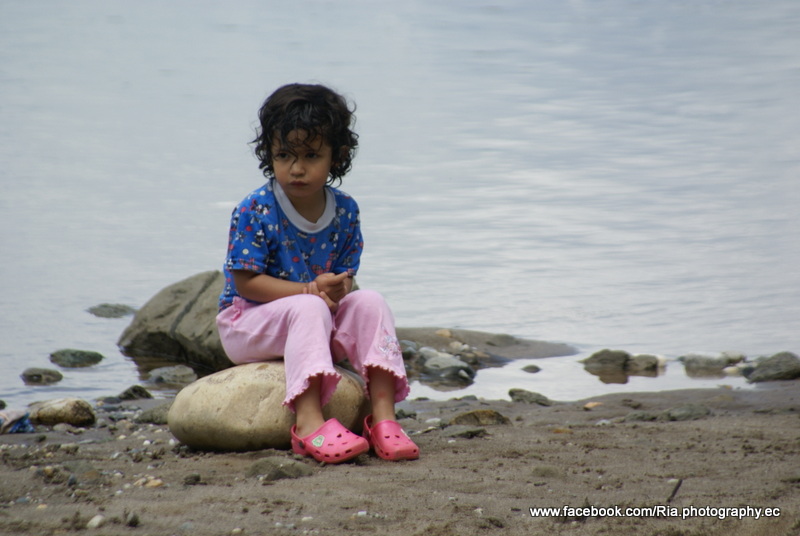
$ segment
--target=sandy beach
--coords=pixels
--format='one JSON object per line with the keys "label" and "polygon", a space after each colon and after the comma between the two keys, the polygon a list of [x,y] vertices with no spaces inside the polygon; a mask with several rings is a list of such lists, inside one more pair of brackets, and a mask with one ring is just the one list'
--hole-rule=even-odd
{"label": "sandy beach", "polygon": [[[757,390],[695,390],[603,396],[595,399],[547,406],[489,400],[405,401],[401,406],[402,423],[422,449],[420,460],[392,464],[368,453],[347,464],[323,466],[285,451],[234,453],[195,452],[174,442],[166,425],[136,422],[142,410],[165,404],[164,400],[131,401],[111,414],[99,413],[100,426],[80,430],[65,427],[29,434],[0,436],[0,534],[210,535],[323,534],[455,535],[472,534],[560,534],[567,535],[636,534],[658,536],[800,534],[800,481],[798,419],[800,394],[794,382],[778,382]],[[288,464],[302,464],[306,476],[273,480],[280,472],[263,469],[260,460],[276,457]],[[708,414],[692,420],[667,420],[683,416],[672,410],[688,405],[708,409]],[[572,507],[535,516],[531,509]]]}

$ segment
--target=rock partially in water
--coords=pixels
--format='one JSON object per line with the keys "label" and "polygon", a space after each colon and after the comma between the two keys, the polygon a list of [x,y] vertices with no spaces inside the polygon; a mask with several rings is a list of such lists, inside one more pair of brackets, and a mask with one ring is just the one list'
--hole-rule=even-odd
{"label": "rock partially in water", "polygon": [[68,397],[64,398],[35,403],[30,405],[30,418],[32,422],[45,425],[53,425],[61,423],[70,424],[74,426],[89,426],[95,423],[96,417],[92,406],[84,400],[77,398]]}
{"label": "rock partially in water", "polygon": [[103,303],[89,308],[87,312],[97,317],[104,318],[120,318],[131,315],[136,314],[136,309],[127,305]]}
{"label": "rock partially in water", "polygon": [[152,399],[153,395],[145,388],[141,386],[137,385],[133,385],[118,395],[119,400],[131,400],[148,399]]}
{"label": "rock partially in water", "polygon": [[77,349],[61,349],[50,354],[50,361],[55,364],[65,368],[80,368],[92,366],[98,364],[104,359],[103,355],[97,352]]}
{"label": "rock partially in water", "polygon": [[454,382],[458,384],[467,385],[471,384],[475,376],[475,370],[462,360],[451,354],[445,352],[441,352],[429,347],[424,347],[418,350],[424,361],[422,366],[425,377],[428,381],[450,382]]}
{"label": "rock partially in water", "polygon": [[[285,369],[282,360],[235,366],[200,379],[181,390],[176,396],[168,414],[168,423],[171,431],[176,438],[190,447],[206,450],[229,451],[245,451],[269,448],[288,448],[290,444],[290,429],[295,420],[294,414],[281,404],[285,397]],[[323,409],[325,419],[336,418],[348,429],[359,433],[369,409],[362,382],[358,376],[344,369],[336,367],[342,377],[330,401]]]}
{"label": "rock partially in water", "polygon": [[692,377],[723,377],[725,374],[725,369],[729,367],[745,361],[746,357],[743,354],[734,352],[724,352],[717,354],[695,353],[687,354],[678,358],[678,361],[683,363],[687,376]]}
{"label": "rock partially in water", "polygon": [[192,368],[185,365],[177,365],[175,366],[161,367],[150,371],[148,380],[154,384],[177,386],[187,385],[197,380],[197,376]]}
{"label": "rock partially in water", "polygon": [[657,376],[660,369],[664,366],[665,360],[659,356],[647,354],[638,354],[631,357],[627,364],[627,370],[629,374],[641,376]]}
{"label": "rock partially in water", "polygon": [[21,377],[26,385],[50,385],[58,382],[63,379],[63,375],[57,370],[42,368],[34,368],[36,367],[26,369],[22,372]]}
{"label": "rock partially in water", "polygon": [[791,380],[800,378],[800,358],[796,355],[790,352],[781,352],[770,357],[763,359],[757,361],[753,369],[746,369],[744,372],[748,382],[759,382],[785,380]]}
{"label": "rock partially in water", "polygon": [[608,369],[624,371],[627,367],[628,362],[632,356],[628,352],[620,350],[603,349],[593,354],[587,358],[581,361],[584,365],[585,369],[590,370],[599,370]]}
{"label": "rock partially in water", "polygon": [[225,369],[233,365],[223,350],[216,325],[216,315],[218,311],[218,299],[224,284],[224,277],[220,271],[209,271],[195,275],[164,288],[148,301],[136,314],[132,322],[123,332],[118,343],[124,354],[134,358],[163,358],[172,362],[189,364],[201,375]]}

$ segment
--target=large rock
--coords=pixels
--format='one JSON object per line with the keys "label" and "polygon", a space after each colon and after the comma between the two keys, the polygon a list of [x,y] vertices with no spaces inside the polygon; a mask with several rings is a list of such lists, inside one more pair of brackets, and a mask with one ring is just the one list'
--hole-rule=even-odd
{"label": "large rock", "polygon": [[[270,448],[288,448],[290,444],[290,429],[294,422],[294,414],[282,405],[285,394],[285,369],[282,361],[271,361],[236,366],[202,378],[181,390],[177,395],[168,414],[169,429],[177,439],[194,448],[205,450],[230,451],[246,451]],[[345,427],[358,433],[369,408],[360,378],[350,371],[337,367],[342,377],[330,402],[323,409],[325,418],[337,418]]]}
{"label": "large rock", "polygon": [[121,335],[118,344],[124,354],[134,358],[164,358],[172,362],[185,363],[201,374],[207,374],[233,366],[222,348],[215,320],[218,309],[218,300],[224,284],[224,277],[220,271],[211,271],[198,274],[164,288],[146,303],[136,314],[132,322]]}

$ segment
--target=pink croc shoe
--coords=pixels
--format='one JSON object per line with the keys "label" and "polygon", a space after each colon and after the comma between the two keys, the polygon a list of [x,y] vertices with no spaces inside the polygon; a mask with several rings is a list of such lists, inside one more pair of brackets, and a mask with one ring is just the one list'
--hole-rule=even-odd
{"label": "pink croc shoe", "polygon": [[291,428],[291,441],[293,453],[312,457],[319,462],[336,463],[347,461],[369,450],[369,443],[362,437],[348,430],[337,419],[331,418],[315,432],[303,438],[299,438],[296,434],[296,425]]}
{"label": "pink croc shoe", "polygon": [[370,444],[374,449],[377,455],[384,459],[393,461],[404,460],[412,460],[419,458],[419,449],[415,443],[410,439],[402,428],[396,421],[390,420],[381,421],[372,426],[372,415],[369,415],[364,422],[364,435]]}

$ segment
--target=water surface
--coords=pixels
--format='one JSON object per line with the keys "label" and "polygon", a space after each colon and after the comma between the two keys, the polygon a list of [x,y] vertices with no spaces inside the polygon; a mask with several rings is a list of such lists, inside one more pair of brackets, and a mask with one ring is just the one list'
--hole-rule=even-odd
{"label": "water surface", "polygon": [[[120,355],[114,343],[129,320],[98,320],[84,310],[103,301],[140,306],[165,285],[222,264],[230,208],[262,180],[249,147],[257,109],[266,95],[283,82],[318,81],[337,87],[357,103],[361,150],[343,188],[360,201],[367,247],[358,281],[385,294],[401,326],[449,326],[571,343],[584,355],[604,347],[676,357],[686,352],[736,350],[755,356],[785,350],[799,351],[800,299],[800,186],[800,4],[793,2],[587,2],[462,2],[444,5],[413,0],[397,4],[307,2],[296,6],[271,1],[131,3],[93,2],[0,2],[0,244],[4,261],[0,267],[0,397],[12,405],[72,393],[90,397],[117,393],[140,379],[135,365]],[[689,380],[673,362],[666,377],[636,379],[623,386],[604,385],[569,358],[551,359],[542,375],[525,375],[514,367],[480,374],[475,392],[503,397],[509,387],[525,387],[559,399],[579,398],[612,389],[652,390],[721,383]],[[49,366],[48,353],[65,346],[101,351],[107,360],[90,370],[68,371],[58,387],[24,388],[17,375],[28,366]]]}

